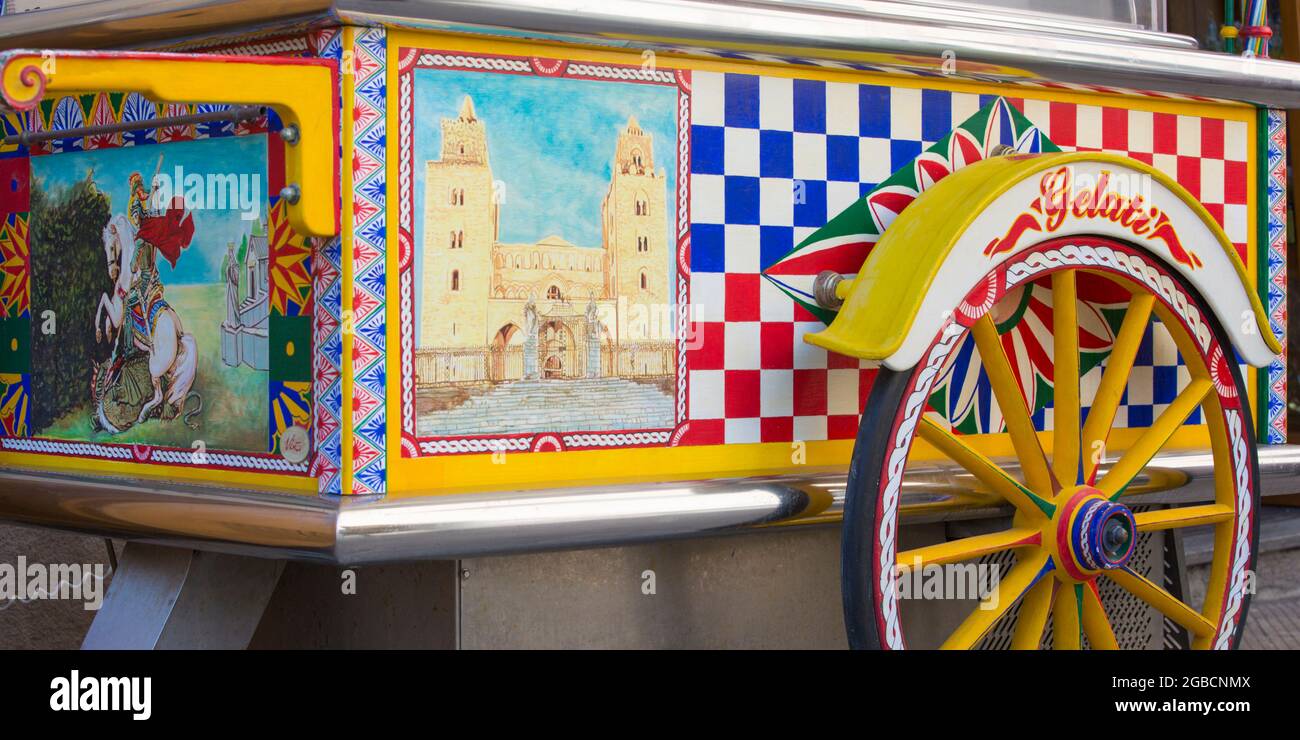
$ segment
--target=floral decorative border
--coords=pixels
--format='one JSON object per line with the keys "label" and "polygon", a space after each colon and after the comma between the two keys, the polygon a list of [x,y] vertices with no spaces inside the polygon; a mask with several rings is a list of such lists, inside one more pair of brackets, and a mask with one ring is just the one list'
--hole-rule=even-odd
{"label": "floral decorative border", "polygon": [[1260,202],[1260,293],[1269,317],[1270,328],[1283,344],[1284,352],[1261,372],[1263,385],[1257,406],[1259,410],[1260,442],[1267,444],[1284,444],[1287,440],[1287,318],[1287,161],[1286,157],[1287,141],[1286,112],[1278,109],[1268,109],[1261,112],[1258,136],[1262,139],[1260,169],[1261,173]]}
{"label": "floral decorative border", "polygon": [[387,33],[382,27],[355,30],[349,73],[353,84],[352,129],[353,294],[351,305],[353,332],[352,451],[351,494],[378,494],[386,492],[387,470],[387,392],[386,211]]}
{"label": "floral decorative border", "polygon": [[[315,291],[317,296],[314,326],[313,387],[316,398],[313,435],[314,456],[310,473],[318,479],[318,492],[325,494],[342,494],[342,438],[343,400],[342,377],[342,241],[339,237],[318,241],[314,274]],[[311,45],[318,57],[343,61],[342,31],[335,27],[310,35]],[[340,74],[340,86],[346,85],[349,77]]]}
{"label": "floral decorative border", "polygon": [[687,312],[679,310],[676,380],[676,423],[673,429],[641,430],[606,430],[559,434],[541,433],[425,438],[416,434],[414,367],[414,249],[414,70],[439,69],[605,81],[615,81],[674,86],[678,90],[676,295],[679,307],[689,305],[690,151],[690,71],[652,66],[639,66],[401,47],[398,60],[399,152],[398,261],[401,453],[405,457],[480,453],[511,450],[550,451],[590,448],[620,448],[673,445],[681,438],[688,416],[686,357]]}

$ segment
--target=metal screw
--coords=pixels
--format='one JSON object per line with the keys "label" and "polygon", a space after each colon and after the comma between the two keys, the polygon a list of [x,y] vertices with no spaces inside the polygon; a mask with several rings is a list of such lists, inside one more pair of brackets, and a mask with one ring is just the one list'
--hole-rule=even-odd
{"label": "metal screw", "polygon": [[287,125],[280,130],[279,134],[283,141],[290,145],[294,145],[298,143],[300,139],[300,129],[295,125]]}
{"label": "metal screw", "polygon": [[1120,557],[1128,548],[1130,533],[1127,525],[1120,517],[1113,517],[1107,521],[1104,527],[1102,538],[1103,546],[1107,556],[1112,559]]}
{"label": "metal screw", "polygon": [[290,184],[282,188],[279,194],[280,198],[291,204],[297,204],[301,196],[301,189],[295,184]]}
{"label": "metal screw", "polygon": [[461,580],[469,580],[470,576],[470,571],[467,569],[462,569],[460,572]]}
{"label": "metal screw", "polygon": [[814,281],[813,292],[817,304],[823,308],[830,310],[837,310],[843,305],[843,301],[836,293],[837,286],[844,280],[843,276],[832,270],[825,270],[818,274]]}

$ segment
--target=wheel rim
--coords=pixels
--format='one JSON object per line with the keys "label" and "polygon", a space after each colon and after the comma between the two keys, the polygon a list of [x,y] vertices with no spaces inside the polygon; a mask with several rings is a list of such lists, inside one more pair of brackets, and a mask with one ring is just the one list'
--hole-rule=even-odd
{"label": "wheel rim", "polygon": [[[1215,322],[1190,290],[1149,255],[1130,246],[1101,238],[1075,238],[1038,244],[1003,263],[960,303],[918,366],[909,372],[900,397],[883,401],[897,404],[893,427],[874,440],[877,451],[863,450],[864,428],[850,476],[844,544],[846,624],[868,623],[868,638],[850,636],[856,646],[896,648],[905,646],[897,596],[897,568],[960,563],[997,553],[1013,552],[1015,560],[983,608],[974,608],[940,646],[946,648],[974,648],[1011,609],[1017,607],[1011,648],[1038,648],[1050,621],[1051,640],[1056,648],[1117,648],[1118,643],[1098,585],[1108,579],[1188,632],[1193,647],[1234,647],[1248,602],[1243,583],[1254,559],[1255,457],[1243,384]],[[896,552],[899,486],[914,436],[962,467],[1015,510],[1007,529]],[[998,405],[1019,467],[1019,476],[983,455],[973,443],[919,410],[956,346],[969,331]],[[998,332],[1010,322],[994,308],[1015,300],[1012,316],[1023,314],[1023,300],[1009,291],[1032,280],[1051,285],[1054,374],[1052,432],[1038,433]],[[1135,513],[1123,500],[1131,485],[1198,407],[1202,411],[1215,459],[1214,500]],[[1171,403],[1108,464],[1105,449],[1146,329],[1155,318],[1167,327],[1190,376]],[[1214,550],[1203,604],[1197,609],[1129,567],[1136,540],[1146,532],[1212,526]],[[1078,316],[1078,275],[1097,274],[1130,290],[1131,298],[1086,414],[1081,403]],[[849,560],[865,556],[869,563],[863,574]],[[872,537],[871,547],[850,539]]]}

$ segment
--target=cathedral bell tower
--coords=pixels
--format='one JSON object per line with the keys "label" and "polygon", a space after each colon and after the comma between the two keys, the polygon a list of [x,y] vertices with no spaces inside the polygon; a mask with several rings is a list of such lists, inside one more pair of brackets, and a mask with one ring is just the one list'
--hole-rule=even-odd
{"label": "cathedral bell tower", "polygon": [[611,292],[631,305],[643,304],[649,307],[666,305],[669,299],[668,268],[670,260],[666,213],[667,179],[663,170],[655,171],[652,135],[644,131],[633,115],[619,134],[613,159],[610,185],[602,205],[604,243],[611,266],[609,277]]}
{"label": "cathedral bell tower", "polygon": [[426,162],[424,205],[423,288],[419,345],[423,347],[481,347],[486,343],[488,301],[491,288],[492,270],[491,251],[498,238],[499,211],[488,154],[485,124],[477,117],[472,99],[466,95],[456,118],[441,119],[442,144],[440,158]]}

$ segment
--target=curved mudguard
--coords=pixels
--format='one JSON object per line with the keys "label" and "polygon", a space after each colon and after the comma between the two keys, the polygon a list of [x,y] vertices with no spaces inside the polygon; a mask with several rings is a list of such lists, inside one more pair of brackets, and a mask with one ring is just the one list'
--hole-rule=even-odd
{"label": "curved mudguard", "polygon": [[[1173,179],[1143,163],[1117,155],[1084,152],[1003,156],[987,159],[949,175],[919,196],[885,231],[855,279],[838,286],[844,305],[826,330],[805,336],[808,342],[838,353],[879,362],[896,371],[913,367],[953,310],[992,270],[1035,243],[1075,235],[1102,235],[1137,246],[1187,279],[1215,313],[1244,361],[1257,367],[1266,365],[1282,350],[1234,246],[1207,210]],[[1114,258],[1085,250],[1061,249],[1059,257],[1087,267],[1090,260]],[[1031,279],[1035,265],[1012,265],[1006,275]],[[1123,265],[1139,279],[1143,265]],[[1012,286],[1000,286],[992,295]]]}

